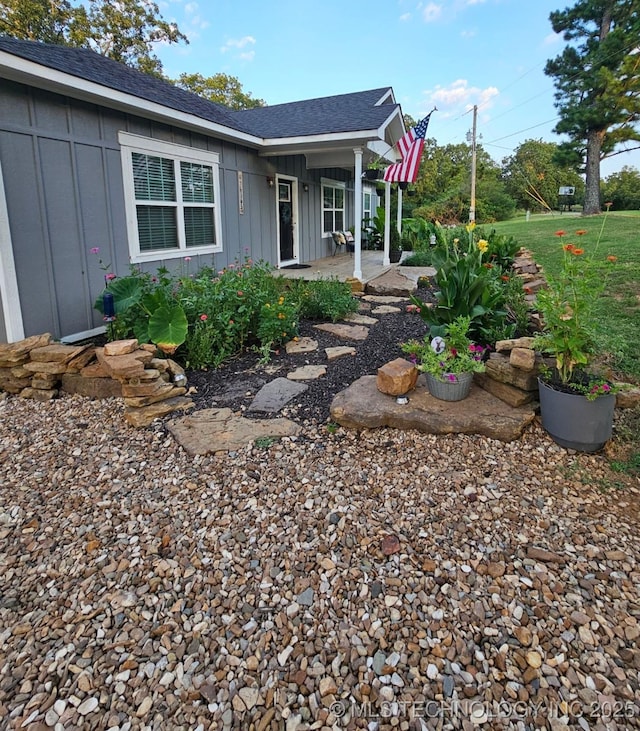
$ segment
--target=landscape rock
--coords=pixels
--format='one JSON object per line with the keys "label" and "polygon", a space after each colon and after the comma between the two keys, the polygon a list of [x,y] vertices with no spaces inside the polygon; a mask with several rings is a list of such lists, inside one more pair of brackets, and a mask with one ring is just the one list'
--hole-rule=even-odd
{"label": "landscape rock", "polygon": [[354,356],[356,353],[356,349],[351,346],[336,346],[334,347],[329,347],[325,348],[325,351],[328,361],[331,362],[347,355]]}
{"label": "landscape rock", "polygon": [[493,379],[485,373],[474,373],[474,380],[479,386],[507,404],[512,407],[517,408],[533,401],[537,394],[535,391],[524,391],[505,383],[502,383]]}
{"label": "landscape rock", "polygon": [[414,389],[418,376],[418,371],[414,364],[402,358],[397,358],[379,368],[377,372],[376,386],[379,391],[385,394],[396,396],[403,395]]}
{"label": "landscape rock", "polygon": [[75,373],[66,373],[62,375],[61,384],[61,389],[70,394],[76,394],[95,399],[101,399],[122,396],[122,386],[120,382],[109,378],[99,377],[88,377]]}
{"label": "landscape rock", "polygon": [[536,366],[536,355],[533,350],[520,347],[514,347],[510,352],[509,361],[510,365],[521,370],[530,372],[534,370]]}
{"label": "landscape rock", "polygon": [[268,413],[277,413],[288,403],[306,390],[308,386],[294,382],[286,378],[280,377],[267,383],[259,390],[248,409],[250,411]]}
{"label": "landscape rock", "polygon": [[366,283],[365,290],[368,295],[376,295],[389,296],[406,297],[413,293],[417,288],[417,283],[414,279],[402,272],[397,267],[393,267],[382,274],[370,280]]}
{"label": "landscape rock", "polygon": [[137,428],[149,426],[154,420],[165,416],[176,411],[185,411],[194,408],[193,402],[190,398],[183,396],[177,396],[172,398],[139,408],[135,407],[128,407],[124,413],[124,417],[128,424]]}
{"label": "landscape rock", "polygon": [[302,337],[297,340],[288,341],[285,345],[286,354],[307,353],[316,351],[318,347],[318,343],[315,339],[307,337]]}
{"label": "landscape rock", "polygon": [[352,325],[341,323],[324,323],[313,326],[315,327],[313,328],[327,332],[343,340],[361,341],[367,339],[369,332],[369,328],[361,325]]}
{"label": "landscape rock", "polygon": [[503,441],[511,441],[519,438],[525,429],[535,418],[535,410],[526,406],[516,409],[510,407],[479,387],[472,385],[470,395],[460,402],[443,402],[430,395],[421,378],[407,405],[400,405],[391,397],[381,393],[376,387],[376,376],[363,376],[336,396],[331,404],[331,417],[344,427],[359,428],[375,428],[385,426],[403,429],[413,429],[432,434],[448,434],[452,433],[479,434]]}
{"label": "landscape rock", "polygon": [[325,375],[327,371],[326,365],[307,365],[306,366],[302,366],[287,374],[287,379],[295,381],[315,380]]}

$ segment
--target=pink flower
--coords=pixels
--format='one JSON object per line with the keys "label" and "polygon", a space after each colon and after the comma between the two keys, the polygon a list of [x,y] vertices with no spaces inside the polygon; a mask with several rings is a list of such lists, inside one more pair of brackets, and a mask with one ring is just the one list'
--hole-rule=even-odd
{"label": "pink flower", "polygon": [[242,290],[238,290],[237,293],[238,297],[242,297],[243,296],[243,292]]}
{"label": "pink flower", "polygon": [[456,382],[457,380],[456,374],[450,373],[448,375],[448,380],[451,382]]}
{"label": "pink flower", "polygon": [[116,275],[113,273],[109,273],[105,275],[105,280],[107,281],[111,281],[116,278]]}
{"label": "pink flower", "polygon": [[230,325],[233,325],[234,324],[234,320],[230,319],[229,322]]}
{"label": "pink flower", "polygon": [[192,257],[188,256],[185,256],[184,259],[184,261],[189,262],[191,261]]}
{"label": "pink flower", "polygon": [[201,314],[199,319],[204,322],[208,320],[208,318],[207,314]]}
{"label": "pink flower", "polygon": [[96,255],[94,254],[98,254],[100,250],[99,247],[93,247],[90,249],[90,253]]}

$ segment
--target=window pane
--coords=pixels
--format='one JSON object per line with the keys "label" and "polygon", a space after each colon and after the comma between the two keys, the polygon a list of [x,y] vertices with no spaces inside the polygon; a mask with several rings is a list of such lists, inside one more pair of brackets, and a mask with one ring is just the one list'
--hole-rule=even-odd
{"label": "window pane", "polygon": [[333,189],[327,186],[323,186],[323,208],[333,208],[333,200],[334,202],[333,193]]}
{"label": "window pane", "polygon": [[330,211],[325,211],[323,216],[324,226],[323,231],[327,232],[331,232],[335,230],[333,226],[333,213]]}
{"label": "window pane", "polygon": [[173,161],[169,159],[133,152],[132,156],[135,196],[137,200],[176,201],[176,191]]}
{"label": "window pane", "polygon": [[341,188],[335,188],[335,208],[341,209],[344,208],[344,190]]}
{"label": "window pane", "polygon": [[214,221],[214,208],[202,208],[188,207],[184,209],[184,214],[186,245],[188,247],[211,245],[215,244]]}
{"label": "window pane", "polygon": [[336,230],[343,230],[344,228],[344,221],[343,212],[341,211],[336,211],[335,214],[335,222]]}
{"label": "window pane", "polygon": [[176,209],[172,207],[148,206],[137,206],[138,237],[141,251],[147,251],[171,249],[178,248],[178,238],[176,218]]}
{"label": "window pane", "polygon": [[187,202],[202,203],[213,203],[213,181],[212,168],[208,166],[199,164],[182,162],[180,164],[183,201]]}

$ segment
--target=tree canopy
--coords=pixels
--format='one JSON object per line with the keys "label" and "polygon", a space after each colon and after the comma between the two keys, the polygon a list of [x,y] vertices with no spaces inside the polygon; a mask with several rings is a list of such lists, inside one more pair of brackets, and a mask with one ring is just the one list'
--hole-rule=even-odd
{"label": "tree canopy", "polygon": [[640,36],[640,17],[637,0],[580,0],[572,7],[550,13],[550,19],[554,32],[562,33],[567,45],[561,54],[546,63],[545,73],[555,79],[556,92],[555,97],[560,119],[554,131],[568,136],[568,141],[559,146],[565,162],[584,162],[586,181],[583,214],[600,213],[600,160],[617,152],[621,143],[640,140],[637,124],[640,119],[640,65],[638,53],[638,40]]}
{"label": "tree canopy", "polygon": [[162,64],[152,51],[157,44],[168,43],[188,42],[186,36],[180,32],[176,24],[167,22],[162,18],[157,4],[148,0],[89,0],[83,3],[72,3],[67,0],[1,0],[0,5],[0,32],[13,37],[88,48],[147,73],[162,76]]}
{"label": "tree canopy", "polygon": [[243,91],[241,82],[235,77],[222,73],[217,73],[209,77],[205,77],[198,73],[187,74],[183,73],[173,83],[179,87],[203,97],[209,100],[226,106],[235,110],[266,106],[265,100],[253,98],[252,94]]}

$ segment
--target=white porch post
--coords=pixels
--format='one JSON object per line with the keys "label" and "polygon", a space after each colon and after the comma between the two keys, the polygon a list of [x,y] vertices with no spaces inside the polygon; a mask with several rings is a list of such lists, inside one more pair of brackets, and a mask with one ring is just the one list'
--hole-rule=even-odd
{"label": "white porch post", "polygon": [[390,258],[389,254],[390,250],[390,215],[391,211],[390,188],[390,182],[385,180],[385,210],[384,233],[384,246],[383,265],[386,266],[390,265]]}
{"label": "white porch post", "polygon": [[398,187],[397,194],[398,195],[397,202],[398,203],[397,208],[397,222],[396,220],[398,234],[399,232],[400,236],[402,232],[402,212],[403,196],[403,192],[399,185]]}
{"label": "white porch post", "polygon": [[362,279],[361,251],[362,223],[362,148],[354,148],[355,164],[354,199],[354,236],[355,240],[354,245],[354,268],[353,277],[358,280]]}
{"label": "white porch post", "polygon": [[17,275],[15,265],[5,192],[2,169],[0,164],[0,295],[4,317],[6,337],[8,343],[19,341],[25,337],[23,319],[18,287]]}

